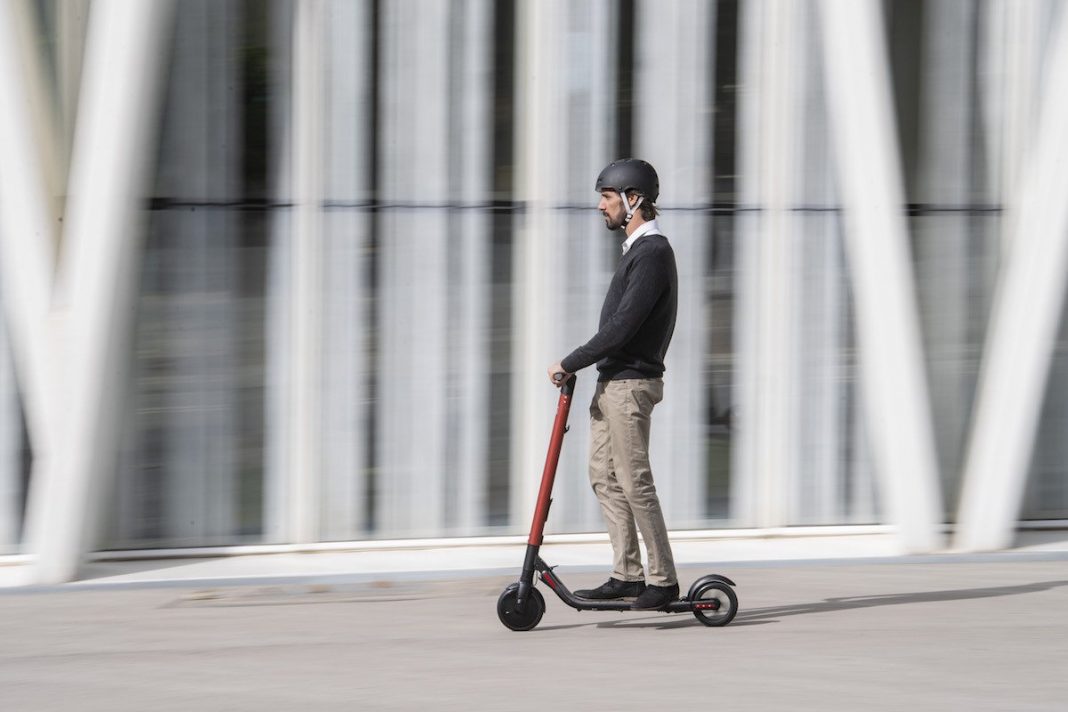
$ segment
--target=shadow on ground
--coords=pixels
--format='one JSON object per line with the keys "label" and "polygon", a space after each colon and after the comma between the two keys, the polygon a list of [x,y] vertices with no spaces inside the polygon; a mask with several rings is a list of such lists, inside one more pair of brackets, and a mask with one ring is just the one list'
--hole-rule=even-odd
{"label": "shadow on ground", "polygon": [[[967,600],[1000,597],[1039,592],[1068,585],[1068,579],[1025,584],[993,587],[864,596],[828,598],[818,602],[769,607],[746,610],[742,600],[737,616],[729,627],[760,625],[779,622],[781,618],[800,615],[829,613],[886,606]],[[558,626],[541,626],[535,630],[545,631],[592,626],[600,628],[648,628],[663,629],[682,628],[703,625],[687,613],[682,617],[667,618],[661,615],[654,618],[624,619]]]}
{"label": "shadow on ground", "polygon": [[817,603],[790,605],[756,609],[749,611],[740,611],[736,620],[750,622],[807,614],[844,611],[884,606],[979,599],[1023,594],[1043,591],[1062,586],[1068,585],[1068,580],[1059,580],[1018,585],[910,593],[834,598],[829,598]]}

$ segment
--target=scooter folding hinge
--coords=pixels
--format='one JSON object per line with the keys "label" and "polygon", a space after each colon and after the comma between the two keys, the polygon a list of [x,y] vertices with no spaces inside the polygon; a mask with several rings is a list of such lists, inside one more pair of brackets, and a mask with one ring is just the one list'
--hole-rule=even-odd
{"label": "scooter folding hinge", "polygon": [[547,575],[552,576],[554,571],[558,566],[549,566],[542,570],[538,570],[538,579],[544,581],[546,576]]}
{"label": "scooter folding hinge", "polygon": [[557,591],[558,581],[553,574],[553,570],[557,567],[553,566],[538,572],[538,579],[546,584],[552,590]]}

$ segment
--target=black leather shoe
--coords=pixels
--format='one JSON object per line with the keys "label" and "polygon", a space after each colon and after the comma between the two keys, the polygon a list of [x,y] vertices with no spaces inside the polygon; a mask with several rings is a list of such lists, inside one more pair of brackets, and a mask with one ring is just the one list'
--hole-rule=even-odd
{"label": "black leather shoe", "polygon": [[646,588],[644,581],[625,582],[611,577],[607,582],[595,589],[575,591],[574,595],[581,598],[600,600],[610,600],[640,596]]}
{"label": "black leather shoe", "polygon": [[658,610],[663,608],[672,602],[678,599],[679,591],[678,583],[668,586],[647,585],[634,603],[633,608],[640,610]]}

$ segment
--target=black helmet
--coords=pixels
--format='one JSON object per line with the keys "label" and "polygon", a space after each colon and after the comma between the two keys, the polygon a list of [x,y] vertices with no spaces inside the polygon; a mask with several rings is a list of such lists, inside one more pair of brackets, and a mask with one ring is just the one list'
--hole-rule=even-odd
{"label": "black helmet", "polygon": [[659,192],[659,182],[657,173],[653,166],[644,160],[630,158],[614,161],[602,170],[597,178],[595,190],[611,189],[623,194],[632,190],[645,197],[649,202],[653,203],[657,200]]}

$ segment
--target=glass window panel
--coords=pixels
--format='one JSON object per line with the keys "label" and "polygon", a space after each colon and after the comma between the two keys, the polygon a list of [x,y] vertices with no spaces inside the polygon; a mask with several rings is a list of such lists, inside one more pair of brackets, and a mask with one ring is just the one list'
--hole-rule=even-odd
{"label": "glass window panel", "polygon": [[269,384],[266,344],[271,295],[277,274],[269,269],[271,253],[282,243],[278,230],[287,224],[283,205],[276,197],[284,146],[281,117],[288,113],[289,3],[193,1],[179,4],[169,74],[166,81],[158,163],[144,249],[126,440],[106,540],[107,547],[190,546],[269,540],[277,530],[267,506],[268,441],[266,412]]}

